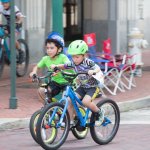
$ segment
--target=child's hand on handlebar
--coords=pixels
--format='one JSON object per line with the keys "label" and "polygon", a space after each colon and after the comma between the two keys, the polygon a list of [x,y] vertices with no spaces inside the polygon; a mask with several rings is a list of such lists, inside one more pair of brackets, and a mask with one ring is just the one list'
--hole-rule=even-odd
{"label": "child's hand on handlebar", "polygon": [[31,72],[29,75],[29,77],[30,77],[32,82],[37,82],[38,79],[36,78],[38,78],[36,73],[35,72]]}
{"label": "child's hand on handlebar", "polygon": [[30,78],[33,78],[34,75],[38,75],[37,74],[36,72],[31,72],[29,75]]}
{"label": "child's hand on handlebar", "polygon": [[96,74],[94,70],[89,70],[88,73],[88,75],[92,76],[92,75]]}
{"label": "child's hand on handlebar", "polygon": [[58,67],[56,66],[58,65],[53,64],[49,67],[54,70],[54,68]]}

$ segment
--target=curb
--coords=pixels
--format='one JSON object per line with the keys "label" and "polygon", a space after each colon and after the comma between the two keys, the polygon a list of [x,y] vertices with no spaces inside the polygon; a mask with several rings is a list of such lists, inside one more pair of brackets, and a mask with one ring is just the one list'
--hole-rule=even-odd
{"label": "curb", "polygon": [[119,102],[117,103],[119,107],[120,111],[120,112],[124,112],[128,111],[142,108],[146,107],[150,107],[150,96],[145,97],[134,100],[130,100],[125,102]]}
{"label": "curb", "polygon": [[[0,121],[0,131],[3,131],[13,129],[28,128],[29,126],[29,124],[30,118],[1,118]],[[148,96],[146,97],[134,100],[132,100],[124,102],[117,102],[118,106],[119,106],[120,112],[124,112],[128,111],[142,108],[146,107],[150,107],[150,96]]]}
{"label": "curb", "polygon": [[3,131],[12,129],[16,129],[25,128],[29,127],[29,119],[31,118],[1,118],[0,121],[0,132]]}

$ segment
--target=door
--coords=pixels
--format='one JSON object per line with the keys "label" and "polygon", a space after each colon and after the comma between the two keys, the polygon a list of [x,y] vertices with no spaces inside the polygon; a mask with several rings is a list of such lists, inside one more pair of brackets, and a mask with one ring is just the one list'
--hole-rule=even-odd
{"label": "door", "polygon": [[63,7],[63,22],[64,32],[64,36],[66,41],[71,41],[77,39],[82,39],[83,35],[83,0],[64,0]]}

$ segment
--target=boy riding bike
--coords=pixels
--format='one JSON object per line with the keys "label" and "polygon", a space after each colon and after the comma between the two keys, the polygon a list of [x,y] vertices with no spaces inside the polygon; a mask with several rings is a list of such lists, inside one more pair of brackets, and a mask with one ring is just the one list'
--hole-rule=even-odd
{"label": "boy riding bike", "polygon": [[[44,56],[36,66],[35,66],[30,74],[30,78],[31,77],[35,74],[37,74],[40,69],[43,68],[48,68],[46,69],[50,70],[51,65],[55,64],[55,65],[68,63],[69,61],[68,57],[65,55],[61,53],[63,49],[64,45],[64,40],[60,34],[56,32],[53,32],[49,34],[45,42],[47,56]],[[59,72],[57,75],[53,76],[52,80],[54,81],[49,85],[49,94],[51,97],[51,98],[57,95],[65,86],[64,84],[67,82]],[[40,97],[41,97],[43,104],[44,102],[44,88],[39,88],[38,92]]]}
{"label": "boy riding bike", "polygon": [[[7,21],[7,25],[5,31],[5,33],[9,35],[10,33],[10,14],[11,16],[10,11],[10,1],[12,0],[1,0],[0,10],[0,14],[2,14],[5,18]],[[15,29],[16,36],[17,38],[17,36],[21,31],[22,26],[23,18],[24,17],[20,11],[17,6],[14,6],[15,11],[16,25],[16,31]],[[24,53],[21,49],[18,41],[16,39],[16,47],[18,51],[19,54],[18,63],[22,64],[20,63],[24,62]]]}
{"label": "boy riding bike", "polygon": [[[85,57],[87,56],[85,55],[88,50],[88,46],[87,45],[84,41],[80,40],[75,40],[69,45],[68,50],[68,54],[72,56],[72,62],[71,62],[64,64],[56,65],[52,65],[51,68],[53,69],[56,67],[63,69],[68,68],[74,68],[76,72],[87,72],[88,74],[89,75],[82,74],[78,76],[79,86],[75,91],[77,95],[82,101],[84,105],[88,108],[89,108],[94,112],[96,120],[100,120],[97,122],[102,122],[104,118],[103,117],[103,111],[99,109],[96,105],[92,100],[94,100],[99,92],[100,91],[98,87],[98,82],[92,75],[97,74],[95,73],[101,72],[101,77],[99,78],[103,78],[103,75],[98,65],[97,65],[91,60]],[[71,99],[70,101],[68,111],[69,111],[71,122],[73,122],[73,114],[74,116],[73,110],[73,106],[71,103]]]}

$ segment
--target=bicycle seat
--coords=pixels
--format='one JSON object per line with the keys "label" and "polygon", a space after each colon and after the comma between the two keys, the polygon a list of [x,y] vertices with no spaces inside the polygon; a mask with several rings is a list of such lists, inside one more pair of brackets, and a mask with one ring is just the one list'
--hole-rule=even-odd
{"label": "bicycle seat", "polygon": [[41,86],[40,87],[46,88],[48,85],[49,84],[43,83],[39,85]]}

